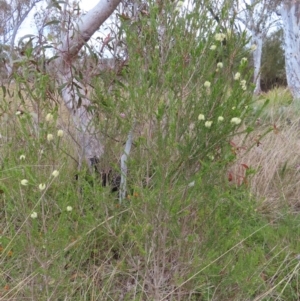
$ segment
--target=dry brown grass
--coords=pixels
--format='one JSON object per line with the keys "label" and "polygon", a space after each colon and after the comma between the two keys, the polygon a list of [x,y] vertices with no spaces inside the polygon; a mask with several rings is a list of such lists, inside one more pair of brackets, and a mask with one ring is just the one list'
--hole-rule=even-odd
{"label": "dry brown grass", "polygon": [[[285,90],[281,89],[280,90],[271,92],[271,95],[264,95],[264,98],[270,97],[271,102],[263,112],[262,116],[257,122],[256,128],[247,143],[247,147],[252,146],[249,151],[242,149],[238,152],[238,160],[230,171],[234,176],[234,181],[239,185],[246,173],[254,169],[254,173],[247,178],[247,183],[250,187],[251,193],[261,200],[261,210],[268,212],[276,212],[284,207],[288,207],[297,212],[300,208],[300,123],[299,110],[295,103],[287,105],[289,93]],[[249,167],[247,172],[242,163]],[[261,137],[267,129],[269,133]],[[286,100],[286,104],[282,105],[283,100]],[[235,141],[238,146],[242,143]],[[257,104],[260,105],[260,100]]]}

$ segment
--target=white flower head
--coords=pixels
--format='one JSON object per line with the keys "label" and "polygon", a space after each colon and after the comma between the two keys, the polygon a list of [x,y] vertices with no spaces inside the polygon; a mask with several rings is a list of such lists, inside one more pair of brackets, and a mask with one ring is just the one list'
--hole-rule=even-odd
{"label": "white flower head", "polygon": [[219,116],[218,118],[218,122],[220,122],[224,121],[224,117],[223,116]]}
{"label": "white flower head", "polygon": [[205,116],[203,114],[199,114],[198,119],[200,121],[205,120]]}
{"label": "white flower head", "polygon": [[243,91],[247,90],[246,81],[247,80],[242,80],[241,79],[240,84],[242,88],[242,90],[245,90]]}
{"label": "white flower head", "polygon": [[210,128],[213,122],[214,121],[206,121],[205,123],[205,127],[208,128]]}
{"label": "white flower head", "polygon": [[63,137],[64,133],[63,130],[59,129],[61,130],[58,130],[57,135],[59,137]]}
{"label": "white flower head", "polygon": [[53,134],[47,134],[47,139],[49,142],[53,140],[54,139]]}
{"label": "white flower head", "polygon": [[241,75],[238,71],[234,76],[234,80],[239,80]]}
{"label": "white flower head", "polygon": [[210,88],[211,84],[209,81],[205,81],[204,84],[205,89],[206,88]]}
{"label": "white flower head", "polygon": [[184,2],[182,1],[178,1],[176,7],[175,11],[176,10],[179,11],[184,4]]}
{"label": "white flower head", "polygon": [[241,123],[241,119],[237,117],[233,117],[230,122],[233,124],[237,125]]}
{"label": "white flower head", "polygon": [[257,49],[257,45],[256,44],[252,44],[254,45],[251,45],[250,49],[251,51],[255,51]]}
{"label": "white flower head", "polygon": [[30,216],[32,219],[36,219],[37,217],[37,212],[32,212]]}
{"label": "white flower head", "polygon": [[223,67],[223,63],[222,62],[218,62],[217,64],[217,68],[222,69]]}
{"label": "white flower head", "polygon": [[22,181],[21,179],[21,185],[26,186],[27,186],[29,182],[28,181],[27,179],[23,179]]}
{"label": "white flower head", "polygon": [[210,50],[214,50],[218,47],[215,45],[211,45],[210,48]]}
{"label": "white flower head", "polygon": [[74,209],[70,206],[67,206],[66,209],[69,213],[70,212]]}
{"label": "white flower head", "polygon": [[17,115],[17,116],[22,114],[22,112],[18,110],[19,111],[16,111],[15,115]]}
{"label": "white flower head", "polygon": [[215,34],[215,40],[218,41],[223,41],[226,37],[226,35],[222,33],[219,33]]}
{"label": "white flower head", "polygon": [[39,183],[39,190],[43,191],[46,187],[46,184],[45,183],[41,183],[40,185]]}
{"label": "white flower head", "polygon": [[20,161],[25,160],[25,158],[26,158],[24,154],[22,154],[19,158],[19,160],[22,160]]}
{"label": "white flower head", "polygon": [[57,177],[59,175],[59,171],[58,170],[54,170],[52,173],[52,175],[53,177]]}
{"label": "white flower head", "polygon": [[45,120],[46,118],[46,122],[52,122],[53,120],[53,115],[50,113],[47,114]]}
{"label": "white flower head", "polygon": [[241,64],[243,64],[247,62],[249,60],[245,57],[244,56],[241,60]]}

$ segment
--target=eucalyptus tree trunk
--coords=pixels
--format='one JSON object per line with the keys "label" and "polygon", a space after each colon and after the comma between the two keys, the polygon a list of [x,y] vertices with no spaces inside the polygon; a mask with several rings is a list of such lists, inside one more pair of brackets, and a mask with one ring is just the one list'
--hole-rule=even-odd
{"label": "eucalyptus tree trunk", "polygon": [[251,42],[252,40],[253,45],[255,45],[255,49],[253,51],[253,55],[254,73],[254,83],[255,85],[254,94],[259,94],[261,91],[261,60],[262,56],[263,38],[263,34],[254,30],[252,32],[252,37]]}
{"label": "eucalyptus tree trunk", "polygon": [[288,86],[292,94],[295,99],[300,100],[300,42],[299,38],[300,32],[300,0],[290,0],[284,2],[281,7],[280,14],[281,14],[284,32],[285,58],[286,73]]}
{"label": "eucalyptus tree trunk", "polygon": [[254,76],[254,82],[255,86],[254,93],[258,95],[261,91],[261,63],[262,51],[263,43],[264,39],[272,25],[278,21],[276,19],[272,21],[272,13],[276,11],[276,7],[280,4],[281,0],[240,0],[239,2],[238,0],[237,11],[240,4],[243,7],[241,11],[236,13],[242,15],[237,17],[238,20],[242,22],[245,26],[251,33],[251,43],[257,47],[253,52]]}
{"label": "eucalyptus tree trunk", "polygon": [[80,50],[83,46],[99,28],[104,22],[113,12],[121,1],[122,0],[100,0],[96,6],[85,15],[81,19],[74,30],[67,31],[58,52],[59,58],[57,62],[59,82],[63,86],[62,93],[63,100],[66,106],[71,113],[77,134],[77,141],[80,147],[80,164],[84,158],[90,166],[92,164],[91,159],[98,158],[103,154],[103,147],[99,135],[97,134],[93,118],[93,114],[90,109],[90,100],[84,96],[84,91],[80,88],[80,84],[74,78],[72,72],[72,64]]}

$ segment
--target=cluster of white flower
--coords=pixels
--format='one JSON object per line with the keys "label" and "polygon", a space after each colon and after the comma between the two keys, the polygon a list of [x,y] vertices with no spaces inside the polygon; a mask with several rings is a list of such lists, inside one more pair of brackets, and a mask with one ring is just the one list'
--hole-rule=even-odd
{"label": "cluster of white flower", "polygon": [[245,57],[243,57],[241,60],[241,64],[244,64],[249,60]]}
{"label": "cluster of white flower", "polygon": [[210,128],[213,122],[214,121],[206,121],[205,123],[205,127],[208,128]]}
{"label": "cluster of white flower", "polygon": [[176,6],[175,11],[179,12],[184,4],[184,2],[182,1],[178,1],[177,5]]}
{"label": "cluster of white flower", "polygon": [[241,123],[241,119],[237,117],[233,117],[230,122],[233,124],[237,125]]}
{"label": "cluster of white flower", "polygon": [[223,63],[222,62],[218,62],[217,64],[217,68],[222,69],[223,67]]}
{"label": "cluster of white flower", "polygon": [[205,81],[204,84],[205,89],[206,88],[210,88],[211,84],[209,81]]}
{"label": "cluster of white flower", "polygon": [[[46,122],[49,123],[53,122],[54,118],[52,114],[50,113],[48,113],[45,118]],[[54,139],[54,138],[53,134],[49,133],[47,135],[47,141],[50,142]],[[61,129],[57,131],[57,136],[61,138],[64,134],[63,129],[62,131]]]}
{"label": "cluster of white flower", "polygon": [[[37,212],[33,211],[30,215],[30,216],[32,219],[36,219],[38,216]],[[70,206],[67,206],[66,209],[67,212],[70,212],[74,209]]]}
{"label": "cluster of white flower", "polygon": [[[48,135],[47,133],[47,141],[50,142],[54,139],[54,138],[53,134],[49,133]],[[57,131],[57,135],[59,138],[63,137],[64,134],[63,129],[62,131],[61,129]]]}
{"label": "cluster of white flower", "polygon": [[46,187],[46,184],[45,183],[41,183],[40,185],[39,183],[39,188],[42,192]]}
{"label": "cluster of white flower", "polygon": [[59,129],[61,130],[58,130],[57,135],[59,137],[63,137],[64,133],[63,130]]}
{"label": "cluster of white flower", "polygon": [[45,120],[47,120],[45,121],[49,123],[53,121],[53,119],[54,119],[52,114],[50,113],[49,112],[46,116]]}
{"label": "cluster of white flower", "polygon": [[246,81],[247,80],[242,80],[241,79],[240,84],[242,88],[242,90],[246,91],[247,90]]}
{"label": "cluster of white flower", "polygon": [[226,34],[222,33],[219,33],[215,34],[215,40],[217,41],[221,41],[222,42],[225,38],[226,40]]}
{"label": "cluster of white flower", "polygon": [[[237,125],[241,123],[241,119],[237,117],[233,117],[230,122],[233,124]],[[209,120],[204,123],[204,125],[205,127],[210,128],[212,126],[213,122],[214,121]],[[205,118],[204,114],[199,114],[198,119],[200,121],[204,121],[205,119]],[[222,116],[220,116],[217,118],[218,122],[222,122],[224,121],[224,117]]]}
{"label": "cluster of white flower", "polygon": [[[27,179],[22,179],[20,182],[22,186],[28,186],[29,182]],[[39,189],[39,190],[43,191],[46,187],[46,184],[44,183],[40,183],[38,187]],[[58,177],[59,173],[59,171],[58,170],[54,170],[51,175],[55,178],[56,177]]]}
{"label": "cluster of white flower", "polygon": [[199,114],[198,119],[200,121],[204,120],[203,121],[205,120],[205,116],[203,114]]}
{"label": "cluster of white flower", "polygon": [[36,219],[38,215],[37,216],[37,212],[32,212],[30,216],[32,219]]}
{"label": "cluster of white flower", "polygon": [[239,80],[241,76],[241,75],[238,71],[234,76],[234,80]]}
{"label": "cluster of white flower", "polygon": [[53,134],[49,134],[51,133],[47,134],[47,138],[48,142],[52,141],[54,139]]}
{"label": "cluster of white flower", "polygon": [[21,185],[26,186],[28,185],[29,181],[27,179],[23,179],[22,181],[21,179]]}
{"label": "cluster of white flower", "polygon": [[70,206],[67,206],[66,209],[69,213],[70,212],[74,209]]}
{"label": "cluster of white flower", "polygon": [[[247,89],[246,80],[241,80],[240,83],[242,90],[246,91]],[[241,75],[238,71],[234,76],[234,80],[240,80]]]}
{"label": "cluster of white flower", "polygon": [[54,170],[52,173],[52,175],[53,177],[57,177],[59,175],[59,171],[58,170]]}

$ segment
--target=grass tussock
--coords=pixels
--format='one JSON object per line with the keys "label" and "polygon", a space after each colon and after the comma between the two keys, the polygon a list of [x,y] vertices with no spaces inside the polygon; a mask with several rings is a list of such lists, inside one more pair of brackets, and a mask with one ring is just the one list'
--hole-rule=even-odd
{"label": "grass tussock", "polygon": [[[265,100],[269,100],[268,105],[264,108],[260,118],[256,122],[256,128],[246,146],[251,146],[247,152],[243,148],[239,153],[240,158],[232,170],[232,174],[239,175],[240,183],[247,174],[249,180],[248,185],[253,193],[261,203],[261,210],[269,212],[277,213],[283,208],[288,208],[293,211],[299,211],[299,188],[300,176],[299,172],[300,162],[300,157],[299,152],[300,148],[299,137],[300,121],[298,104],[291,101],[291,96],[288,91],[280,88],[263,95],[256,102],[254,106],[255,108],[262,105]],[[248,168],[243,167],[244,163]],[[268,134],[264,135],[267,130]]]}

